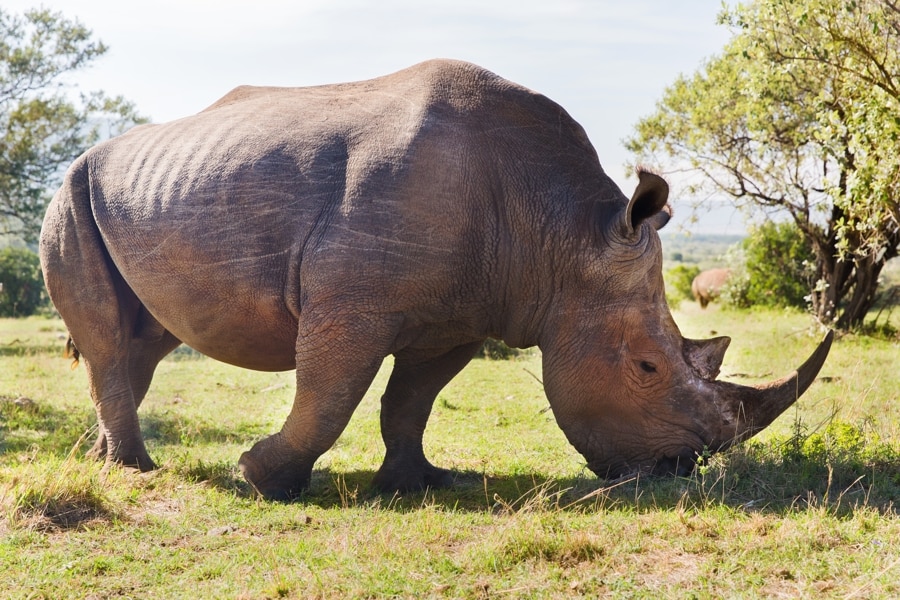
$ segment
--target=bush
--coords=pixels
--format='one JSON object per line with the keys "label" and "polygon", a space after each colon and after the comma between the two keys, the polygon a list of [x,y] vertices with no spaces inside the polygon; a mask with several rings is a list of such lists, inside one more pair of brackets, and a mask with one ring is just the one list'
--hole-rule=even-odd
{"label": "bush", "polygon": [[701,271],[698,266],[693,266],[679,265],[667,270],[664,275],[667,302],[672,308],[676,308],[682,300],[688,299],[692,299],[691,285],[693,280]]}
{"label": "bush", "polygon": [[45,303],[44,287],[38,255],[30,250],[22,248],[8,247],[0,251],[0,283],[2,287],[0,294],[0,317],[22,317],[32,315]]}
{"label": "bush", "polygon": [[500,340],[492,338],[487,338],[476,356],[482,358],[500,360],[514,358],[520,354],[519,350],[508,346]]}
{"label": "bush", "polygon": [[725,303],[742,308],[754,305],[773,307],[806,307],[815,277],[815,255],[805,237],[800,234],[791,222],[768,222],[750,230],[749,235],[730,250],[727,256],[732,275],[722,294],[722,299]]}

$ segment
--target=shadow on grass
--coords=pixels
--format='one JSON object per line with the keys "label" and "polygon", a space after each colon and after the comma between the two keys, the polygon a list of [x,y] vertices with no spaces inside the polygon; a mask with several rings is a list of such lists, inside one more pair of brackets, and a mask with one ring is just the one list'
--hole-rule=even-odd
{"label": "shadow on grass", "polygon": [[[610,481],[595,478],[586,469],[577,477],[553,478],[541,473],[489,474],[478,472],[457,472],[452,488],[394,495],[374,492],[370,486],[375,474],[371,469],[343,472],[320,468],[313,471],[310,488],[298,501],[326,508],[377,505],[403,511],[432,505],[447,510],[485,512],[532,510],[539,507],[550,510],[601,510],[615,507],[627,510],[689,509],[715,507],[745,511],[780,513],[813,508],[846,515],[860,508],[895,514],[900,500],[900,445],[880,438],[870,427],[835,420],[810,432],[799,420],[791,435],[760,441],[752,440],[721,454],[703,458],[688,477],[655,477],[642,475]],[[241,495],[254,496],[255,492],[242,479],[235,464],[212,465],[211,475],[205,475],[209,465],[184,475]],[[242,443],[254,433],[217,432],[214,428],[204,434],[204,439]]]}
{"label": "shadow on grass", "polygon": [[[93,437],[84,435],[96,426],[96,418],[93,409],[89,406],[82,410],[63,410],[25,398],[17,398],[6,396],[0,396],[0,454],[30,452],[36,449],[59,457],[66,456],[79,441],[85,450],[88,444],[93,442]],[[91,437],[89,441],[84,438]]]}
{"label": "shadow on grass", "polygon": [[[806,461],[797,461],[790,465],[754,460],[742,454],[736,466],[709,469],[702,474],[696,470],[690,477],[634,477],[613,481],[601,480],[588,475],[570,478],[553,478],[535,474],[493,476],[475,472],[458,472],[451,488],[399,494],[381,494],[369,487],[376,473],[370,469],[336,473],[328,469],[314,469],[309,491],[295,501],[299,505],[313,505],[324,509],[374,507],[398,511],[414,511],[427,507],[450,511],[506,514],[527,511],[567,511],[596,512],[606,510],[693,510],[716,507],[739,511],[780,514],[816,509],[840,516],[849,516],[861,508],[887,513],[896,513],[894,505],[900,497],[900,465],[857,468],[843,466],[839,475],[834,467]],[[235,464],[199,464],[177,469],[180,475],[193,482],[202,481],[223,491],[247,498],[256,498],[256,492],[243,480]]]}
{"label": "shadow on grass", "polygon": [[[598,481],[585,478],[555,479],[533,475],[489,476],[474,472],[457,472],[452,488],[393,494],[377,492],[370,485],[375,476],[375,470],[359,470],[344,472],[335,472],[326,468],[313,471],[309,490],[291,503],[299,505],[311,505],[325,509],[379,506],[398,511],[418,510],[424,506],[439,507],[447,510],[473,512],[496,512],[521,509],[525,504],[537,502],[539,498],[559,498],[572,494],[574,489],[585,490],[596,488]],[[257,493],[242,477],[236,465],[223,462],[209,463],[198,461],[194,463],[172,467],[179,476],[192,483],[202,482],[221,491],[245,498],[257,498]]]}
{"label": "shadow on grass", "polygon": [[[97,421],[95,412],[89,403],[82,409],[59,409],[49,404],[28,399],[0,395],[0,454],[32,452],[38,451],[59,457],[67,456],[75,447],[76,453],[83,453],[88,450],[96,438]],[[226,429],[218,426],[212,421],[199,421],[195,418],[172,413],[151,411],[140,415],[141,430],[145,441],[152,444],[192,446],[229,443],[248,444],[265,433],[265,427],[261,424],[245,424]]]}
{"label": "shadow on grass", "polygon": [[861,465],[835,467],[803,460],[788,464],[749,460],[742,456],[740,466],[711,469],[704,474],[696,471],[689,477],[634,476],[614,481],[602,480],[587,474],[572,478],[552,478],[537,474],[490,476],[473,472],[458,473],[453,488],[399,495],[381,495],[369,490],[372,472],[331,473],[327,471],[314,473],[310,493],[303,501],[324,507],[349,506],[374,502],[400,510],[418,509],[424,506],[436,506],[446,510],[503,513],[526,511],[558,511],[647,510],[698,509],[716,506],[749,512],[784,513],[812,508],[825,509],[834,514],[847,515],[862,507],[886,513],[896,513],[895,505],[900,498],[900,465],[865,466]]}

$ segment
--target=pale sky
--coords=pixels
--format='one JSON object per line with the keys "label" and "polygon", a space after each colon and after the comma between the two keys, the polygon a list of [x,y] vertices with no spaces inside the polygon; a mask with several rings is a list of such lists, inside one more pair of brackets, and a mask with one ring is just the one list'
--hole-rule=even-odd
{"label": "pale sky", "polygon": [[[41,5],[78,19],[109,47],[109,52],[75,78],[80,87],[126,97],[155,122],[164,122],[200,111],[233,87],[243,84],[298,86],[364,79],[389,73],[429,58],[442,57],[468,60],[544,94],[562,105],[586,130],[606,171],[629,196],[636,182],[624,168],[629,156],[622,143],[639,119],[650,114],[663,91],[679,74],[691,74],[726,44],[731,32],[715,23],[721,0],[360,0],[28,0],[3,0],[2,9],[13,14]],[[740,217],[729,211],[691,229],[697,231],[732,232],[743,227]],[[676,207],[676,220],[682,221],[688,211]]]}

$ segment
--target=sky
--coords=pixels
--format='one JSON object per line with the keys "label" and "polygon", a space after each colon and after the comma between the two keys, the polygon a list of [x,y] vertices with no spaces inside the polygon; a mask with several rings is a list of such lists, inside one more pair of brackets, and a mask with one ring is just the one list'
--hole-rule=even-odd
{"label": "sky", "polygon": [[[628,196],[637,182],[626,165],[630,157],[623,144],[639,119],[652,113],[665,88],[681,74],[688,75],[701,68],[704,60],[719,52],[732,33],[716,21],[722,0],[410,0],[252,0],[3,0],[2,9],[13,14],[41,5],[80,21],[110,48],[107,53],[74,77],[80,88],[124,96],[154,122],[164,122],[198,112],[239,84],[301,86],[365,79],[390,73],[430,58],[443,57],[471,61],[545,95],[562,105],[586,130],[606,171]],[[730,208],[703,214],[697,224],[685,225],[690,211],[675,197],[676,224],[699,233],[737,233],[744,229],[742,218]]]}

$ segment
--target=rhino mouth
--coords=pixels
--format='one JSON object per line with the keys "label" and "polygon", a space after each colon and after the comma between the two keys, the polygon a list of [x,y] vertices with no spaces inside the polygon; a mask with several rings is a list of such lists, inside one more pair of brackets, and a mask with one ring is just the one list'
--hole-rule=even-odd
{"label": "rhino mouth", "polygon": [[642,475],[648,475],[666,477],[686,477],[692,473],[697,463],[698,453],[688,448],[670,456],[663,456],[659,458],[636,464],[612,464],[597,462],[588,464],[588,468],[598,477],[602,479],[613,480]]}
{"label": "rhino mouth", "polygon": [[673,456],[667,456],[657,460],[651,470],[652,475],[684,477],[690,475],[693,471],[696,465],[698,456],[696,452],[686,452]]}

